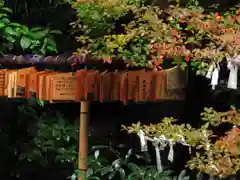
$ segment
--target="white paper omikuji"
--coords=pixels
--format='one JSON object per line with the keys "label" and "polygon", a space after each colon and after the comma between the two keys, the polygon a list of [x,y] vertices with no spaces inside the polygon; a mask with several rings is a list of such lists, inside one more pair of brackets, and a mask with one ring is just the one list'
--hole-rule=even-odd
{"label": "white paper omikuji", "polygon": [[217,64],[214,70],[213,70],[211,82],[212,88],[214,90],[216,85],[218,85],[219,74],[220,68],[218,64]]}
{"label": "white paper omikuji", "polygon": [[[236,55],[231,59],[230,59],[234,65],[238,66],[239,68],[240,64],[240,55]],[[226,59],[229,60],[229,58]]]}
{"label": "white paper omikuji", "polygon": [[214,180],[214,178],[215,177],[211,176],[210,175],[209,180]]}
{"label": "white paper omikuji", "polygon": [[138,135],[140,139],[141,151],[143,152],[148,151],[147,142],[145,138],[145,135],[143,131],[141,129],[138,134]]}
{"label": "white paper omikuji", "polygon": [[171,162],[173,162],[174,157],[174,153],[173,144],[172,140],[169,140],[169,146],[170,148],[168,156],[168,160]]}
{"label": "white paper omikuji", "polygon": [[232,61],[229,61],[227,66],[230,71],[228,81],[227,88],[233,89],[237,89],[237,85],[238,73],[238,66],[233,64]]}
{"label": "white paper omikuji", "polygon": [[190,145],[186,143],[185,138],[180,134],[176,135],[180,138],[178,141],[178,143],[182,144],[182,145],[190,147],[189,148],[189,154],[191,154],[191,146]]}
{"label": "white paper omikuji", "polygon": [[203,179],[203,175],[200,171],[200,173],[198,173],[196,179],[198,180],[202,180]]}
{"label": "white paper omikuji", "polygon": [[211,168],[217,172],[219,172],[219,169],[213,164],[211,163],[213,162],[210,162],[211,166]]}
{"label": "white paper omikuji", "polygon": [[160,150],[159,145],[161,145],[160,140],[157,138],[155,136],[152,142],[152,143],[155,148],[156,157],[157,169],[160,174],[162,171],[163,171],[161,159]]}
{"label": "white paper omikuji", "polygon": [[206,78],[211,79],[212,78],[213,68],[214,70],[214,65],[212,64],[211,64],[206,75]]}
{"label": "white paper omikuji", "polygon": [[76,174],[72,174],[70,178],[72,180],[76,180],[77,179],[77,175]]}
{"label": "white paper omikuji", "polygon": [[163,135],[162,135],[158,138],[160,142],[160,150],[164,150],[165,146],[167,145],[166,140],[167,142],[167,138]]}

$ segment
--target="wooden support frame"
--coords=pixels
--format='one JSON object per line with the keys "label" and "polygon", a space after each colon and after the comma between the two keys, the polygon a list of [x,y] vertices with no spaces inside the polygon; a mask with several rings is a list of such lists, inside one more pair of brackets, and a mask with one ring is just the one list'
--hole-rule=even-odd
{"label": "wooden support frame", "polygon": [[80,104],[80,118],[79,137],[79,152],[78,167],[79,171],[80,169],[80,173],[78,179],[79,180],[85,180],[86,178],[87,167],[88,153],[88,128],[89,110],[89,105],[90,105],[89,101],[81,101]]}

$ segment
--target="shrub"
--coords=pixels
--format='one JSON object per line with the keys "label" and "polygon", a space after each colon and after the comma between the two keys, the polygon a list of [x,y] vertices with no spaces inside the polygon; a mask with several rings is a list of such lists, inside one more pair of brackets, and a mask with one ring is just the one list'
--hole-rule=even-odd
{"label": "shrub", "polygon": [[[192,170],[196,169],[199,172],[208,174],[209,176],[222,178],[233,177],[240,170],[239,145],[239,130],[236,126],[239,124],[240,116],[239,112],[233,108],[231,111],[225,112],[217,112],[211,108],[205,108],[205,112],[202,113],[202,120],[205,121],[204,125],[199,128],[194,128],[189,125],[178,125],[174,124],[175,120],[172,118],[164,118],[161,123],[148,125],[134,124],[129,127],[122,127],[130,133],[138,133],[143,130],[147,139],[152,140],[163,136],[166,138],[162,140],[166,143],[181,143],[190,147],[196,150],[196,154],[191,152],[192,158],[188,162],[186,166]],[[230,123],[232,127],[225,135],[215,136],[212,127],[216,127],[225,123]]]}

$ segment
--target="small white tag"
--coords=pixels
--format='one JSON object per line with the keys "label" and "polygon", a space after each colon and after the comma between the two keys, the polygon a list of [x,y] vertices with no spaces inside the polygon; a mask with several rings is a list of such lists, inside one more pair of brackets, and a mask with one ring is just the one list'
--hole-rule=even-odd
{"label": "small white tag", "polygon": [[235,65],[230,61],[229,63],[228,61],[228,66],[227,66],[230,71],[229,76],[227,87],[228,88],[233,89],[237,89],[237,81],[238,73],[238,69],[237,65]]}
{"label": "small white tag", "polygon": [[206,75],[206,78],[211,79],[214,67],[214,66],[215,65],[211,64]]}
{"label": "small white tag", "polygon": [[236,55],[231,59],[230,59],[233,63],[234,65],[239,66],[240,66],[240,55]]}
{"label": "small white tag", "polygon": [[240,66],[240,55],[236,55],[232,58],[229,56],[227,56],[228,63],[227,67],[230,71],[229,76],[227,87],[231,89],[237,89],[238,73],[238,66]]}
{"label": "small white tag", "polygon": [[218,64],[217,64],[214,70],[213,70],[211,82],[212,88],[214,90],[216,85],[218,85],[219,74],[220,68]]}
{"label": "small white tag", "polygon": [[166,142],[167,138],[163,135],[162,134],[159,138],[160,144],[160,150],[164,150],[165,146],[167,145]]}
{"label": "small white tag", "polygon": [[76,180],[77,179],[77,175],[76,174],[72,174],[70,178],[72,180]]}
{"label": "small white tag", "polygon": [[168,160],[171,162],[173,162],[174,157],[174,153],[173,144],[172,140],[167,141],[169,142],[169,146],[170,148],[168,156]]}
{"label": "small white tag", "polygon": [[140,139],[141,150],[142,152],[147,151],[148,151],[147,142],[146,141],[144,132],[141,130],[140,130],[138,134],[138,135]]}
{"label": "small white tag", "polygon": [[159,140],[163,143],[161,144],[165,144],[167,139],[164,135],[161,135],[159,138]]}
{"label": "small white tag", "polygon": [[159,148],[161,152],[162,151],[166,148],[165,147],[164,145],[160,143],[160,144]]}
{"label": "small white tag", "polygon": [[160,140],[157,138],[155,136],[152,143],[155,148],[156,157],[157,169],[160,174],[162,171],[163,171],[161,159],[160,150],[159,148]]}
{"label": "small white tag", "polygon": [[198,173],[196,178],[198,179],[196,180],[202,180],[203,178],[203,174],[200,172]]}
{"label": "small white tag", "polygon": [[219,172],[218,168],[213,164],[211,164],[211,168],[217,172]]}
{"label": "small white tag", "polygon": [[215,177],[211,176],[210,175],[209,180],[214,180],[214,178]]}

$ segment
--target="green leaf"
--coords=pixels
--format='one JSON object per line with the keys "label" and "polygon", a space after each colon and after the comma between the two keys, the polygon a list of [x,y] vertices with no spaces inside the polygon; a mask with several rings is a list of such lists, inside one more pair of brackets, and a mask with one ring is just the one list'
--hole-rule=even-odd
{"label": "green leaf", "polygon": [[38,32],[33,32],[29,33],[29,36],[34,39],[36,40],[40,40],[46,37],[47,36],[47,32],[45,31],[40,31]]}
{"label": "green leaf", "polygon": [[13,43],[14,41],[15,43],[15,40],[12,36],[8,35],[6,37],[7,40]]}
{"label": "green leaf", "polygon": [[95,171],[91,168],[88,168],[87,172],[86,173],[86,177],[88,178],[92,176],[93,176],[94,172]]}
{"label": "green leaf", "polygon": [[0,18],[7,18],[9,16],[6,14],[0,14]]}
{"label": "green leaf", "polygon": [[20,41],[20,46],[21,44],[22,49],[26,49],[30,47],[32,40],[29,38],[25,36],[23,36]]}
{"label": "green leaf", "polygon": [[37,47],[41,45],[41,41],[37,40],[32,40],[32,42],[30,48],[32,49]]}
{"label": "green leaf", "polygon": [[28,35],[30,33],[28,27],[26,26],[21,26],[21,30],[24,35]]}
{"label": "green leaf", "polygon": [[10,20],[8,18],[4,18],[0,20],[5,23],[10,23]]}
{"label": "green leaf", "polygon": [[43,42],[43,44],[40,51],[42,54],[46,54],[46,49],[48,38],[45,38]]}
{"label": "green leaf", "polygon": [[6,26],[5,31],[7,31],[7,33],[13,36],[18,37],[21,35],[21,31],[19,31],[19,28],[15,28],[7,27]]}
{"label": "green leaf", "polygon": [[0,29],[1,29],[5,27],[5,23],[1,22],[0,23]]}
{"label": "green leaf", "polygon": [[39,99],[36,99],[36,103],[40,106],[43,107],[44,105],[44,101]]}
{"label": "green leaf", "polygon": [[10,12],[8,13],[13,13],[11,9],[6,7],[2,7],[1,6],[0,11]]}
{"label": "green leaf", "polygon": [[48,39],[47,37],[47,44],[55,47],[57,46],[55,41],[53,37],[49,37]]}
{"label": "green leaf", "polygon": [[51,29],[50,34],[57,34],[61,35],[63,33],[59,30],[52,30]]}
{"label": "green leaf", "polygon": [[33,27],[32,29],[31,27],[31,32],[42,31],[45,29],[41,27]]}
{"label": "green leaf", "polygon": [[101,174],[101,176],[103,176],[109,173],[109,172],[113,172],[113,168],[111,166],[107,166],[105,167],[104,167],[98,170]]}
{"label": "green leaf", "polygon": [[87,178],[87,180],[100,180],[100,178],[96,176],[92,177]]}
{"label": "green leaf", "polygon": [[7,26],[4,30],[4,32],[10,35],[14,35],[15,33],[13,29],[14,28],[8,27]]}
{"label": "green leaf", "polygon": [[46,54],[46,49],[45,48],[41,48],[40,50],[41,54]]}
{"label": "green leaf", "polygon": [[18,27],[22,27],[22,25],[18,23],[11,23],[7,25],[10,25],[8,26]]}
{"label": "green leaf", "polygon": [[142,169],[135,164],[130,162],[130,163],[127,164],[127,165],[132,172],[142,171],[140,170]]}
{"label": "green leaf", "polygon": [[46,49],[47,51],[52,52],[56,52],[57,54],[57,50],[56,47],[52,46],[47,46]]}

